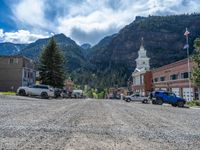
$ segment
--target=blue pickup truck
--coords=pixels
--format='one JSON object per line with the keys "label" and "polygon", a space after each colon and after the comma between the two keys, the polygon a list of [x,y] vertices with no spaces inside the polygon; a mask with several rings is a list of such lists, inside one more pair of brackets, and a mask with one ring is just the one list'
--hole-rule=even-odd
{"label": "blue pickup truck", "polygon": [[186,100],[182,98],[175,95],[174,93],[166,91],[155,91],[151,93],[150,96],[151,101],[152,99],[152,104],[163,105],[161,104],[166,103],[170,104],[175,107],[177,106],[180,107],[184,107],[184,106],[186,102]]}

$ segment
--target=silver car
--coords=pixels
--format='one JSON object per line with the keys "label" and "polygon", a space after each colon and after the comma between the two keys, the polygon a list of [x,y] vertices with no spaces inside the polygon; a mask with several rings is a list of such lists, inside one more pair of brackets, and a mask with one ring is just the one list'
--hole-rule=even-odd
{"label": "silver car", "polygon": [[145,103],[149,103],[149,97],[143,96],[137,93],[127,96],[125,96],[124,99],[126,102],[131,102],[132,101]]}

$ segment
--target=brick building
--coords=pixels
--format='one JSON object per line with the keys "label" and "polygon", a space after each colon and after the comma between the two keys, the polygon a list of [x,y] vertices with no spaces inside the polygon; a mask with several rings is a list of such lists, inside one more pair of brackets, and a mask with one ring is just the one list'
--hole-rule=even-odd
{"label": "brick building", "polygon": [[[190,71],[188,74],[188,59],[185,59],[169,64],[153,70],[152,71],[154,86],[153,88],[156,90],[160,89],[161,90],[166,90],[174,92],[177,96],[180,96],[186,99],[187,100],[189,100],[189,97],[191,97],[191,99],[199,99],[199,92],[197,86],[196,86],[190,81],[189,80],[189,76],[191,73]],[[193,68],[195,65],[190,59],[190,68]],[[191,88],[189,88],[189,81],[191,84]]]}
{"label": "brick building", "polygon": [[35,65],[33,61],[32,60],[22,56],[0,56],[0,91],[16,91],[19,86],[27,86],[35,84],[36,76]]}
{"label": "brick building", "polygon": [[[152,76],[152,72],[150,71],[147,71],[143,72],[139,72],[138,74],[134,74],[134,77],[139,79],[137,81],[138,82],[133,83],[132,89],[134,93],[140,93],[142,95],[148,96],[151,91],[153,91],[153,87],[152,78],[153,80]],[[133,80],[135,81],[137,80]]]}

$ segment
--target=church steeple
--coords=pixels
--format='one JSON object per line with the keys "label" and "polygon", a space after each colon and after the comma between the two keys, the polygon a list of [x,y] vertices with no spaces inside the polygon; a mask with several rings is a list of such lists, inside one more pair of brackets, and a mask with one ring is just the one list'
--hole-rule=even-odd
{"label": "church steeple", "polygon": [[140,49],[143,48],[144,48],[144,38],[142,36],[141,40],[141,44]]}
{"label": "church steeple", "polygon": [[137,65],[136,70],[149,70],[150,68],[149,63],[149,59],[146,54],[146,49],[144,47],[144,39],[142,36],[141,40],[141,44],[140,48],[138,52],[138,58],[136,59],[136,63]]}

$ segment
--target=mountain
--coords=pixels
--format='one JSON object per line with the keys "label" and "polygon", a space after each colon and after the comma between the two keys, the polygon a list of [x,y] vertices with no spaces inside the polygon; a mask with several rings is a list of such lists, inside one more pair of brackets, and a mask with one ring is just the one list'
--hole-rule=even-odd
{"label": "mountain", "polygon": [[[58,35],[54,35],[53,37],[57,43],[59,48],[60,48],[63,53],[64,57],[65,57],[67,62],[66,61],[65,68],[70,72],[71,72],[82,66],[85,62],[85,58],[83,53],[82,52],[82,48],[76,44],[76,42],[71,39],[67,37],[63,34],[56,34]],[[46,38],[44,39],[40,39],[30,44],[20,52],[20,54],[33,59],[37,61],[39,60],[39,57],[42,50],[47,44],[50,39],[51,38]]]}
{"label": "mountain", "polygon": [[[135,69],[136,65],[135,60],[138,56],[137,52],[138,52],[140,45],[140,41],[143,36],[144,38],[144,45],[147,51],[147,56],[150,57],[150,64],[151,68],[156,68],[176,61],[185,58],[187,55],[185,50],[182,49],[185,44],[185,39],[184,34],[186,26],[190,32],[189,40],[190,48],[190,53],[194,52],[193,51],[193,42],[196,37],[200,36],[200,14],[193,14],[189,15],[184,15],[162,16],[136,17],[136,20],[122,29],[116,34],[105,38],[92,48],[90,56],[90,62],[96,69],[92,72],[97,76],[98,80],[97,86],[101,83],[108,82],[106,86],[112,86],[116,85],[123,86],[126,84],[127,79],[131,76],[131,72]],[[117,81],[123,77],[125,81]],[[111,80],[104,80],[108,78]]]}
{"label": "mountain", "polygon": [[85,43],[80,46],[85,50],[87,50],[91,48],[91,45],[89,43]]}
{"label": "mountain", "polygon": [[83,53],[85,58],[88,58],[89,53],[90,55],[91,49],[91,45],[88,43],[84,43],[86,44],[82,44],[81,46],[82,50],[82,54]]}
{"label": "mountain", "polygon": [[151,58],[150,63],[152,68],[158,67],[184,58],[186,57],[186,51],[182,50],[185,43],[185,37],[183,36],[186,26],[189,30],[191,32],[189,40],[190,46],[191,44],[190,51],[191,53],[193,49],[193,40],[200,35],[200,14],[194,14],[192,15],[168,16],[164,17],[158,16],[151,16],[147,18],[137,19],[132,23],[124,28],[116,35],[110,37],[110,42],[106,46],[102,46],[102,41],[94,47],[95,51],[91,57],[91,61],[95,64],[99,64],[99,62],[104,62],[108,64],[111,62],[114,63],[120,63],[127,64],[130,69],[134,70],[135,66],[135,60],[137,57],[137,51],[139,50],[141,37],[144,37],[144,44],[147,51],[147,55]]}
{"label": "mountain", "polygon": [[[133,22],[123,28],[117,33],[104,38],[96,45],[92,47],[88,44],[84,44],[81,46],[77,45],[76,42],[62,34],[58,34],[53,36],[66,59],[67,61],[65,65],[66,68],[70,73],[75,83],[83,85],[87,84],[92,87],[97,88],[104,88],[112,86],[126,86],[127,81],[130,77],[136,66],[135,60],[138,56],[138,51],[140,47],[142,36],[144,39],[144,46],[147,51],[147,55],[150,59],[150,63],[151,69],[159,67],[179,60],[187,57],[186,50],[182,50],[185,44],[185,39],[184,34],[186,26],[190,32],[189,38],[190,54],[193,54],[193,42],[195,38],[200,36],[200,14],[192,14],[190,15],[155,16],[143,17],[137,16]],[[22,45],[10,43],[0,43],[0,54],[10,55],[20,51],[19,54],[24,55],[38,61],[41,52],[43,48],[48,42],[50,38],[40,39],[28,45]]]}
{"label": "mountain", "polygon": [[0,43],[0,55],[6,55],[4,56],[13,55],[19,52],[29,44],[16,44],[8,42],[4,42],[6,43]]}

